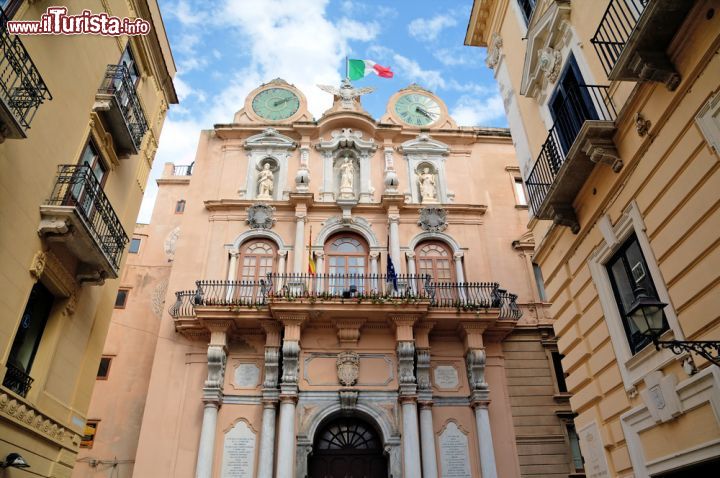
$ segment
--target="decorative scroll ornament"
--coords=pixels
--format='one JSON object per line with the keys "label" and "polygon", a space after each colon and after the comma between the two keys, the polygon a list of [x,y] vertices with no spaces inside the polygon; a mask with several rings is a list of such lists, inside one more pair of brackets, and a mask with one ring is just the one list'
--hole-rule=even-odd
{"label": "decorative scroll ornament", "polygon": [[417,224],[425,231],[432,232],[443,232],[447,227],[447,212],[444,208],[431,207],[420,209],[420,218]]}
{"label": "decorative scroll ornament", "polygon": [[274,207],[261,203],[257,203],[247,208],[248,217],[245,222],[253,229],[271,229],[276,221],[273,217]]}
{"label": "decorative scroll ornament", "polygon": [[47,254],[42,251],[37,251],[32,259],[32,263],[29,270],[30,274],[37,280],[39,280],[43,273],[46,265],[47,259]]}
{"label": "decorative scroll ornament", "polygon": [[503,43],[501,36],[497,33],[493,33],[491,37],[487,51],[487,56],[485,62],[488,68],[494,69],[497,64],[499,60]]}
{"label": "decorative scroll ornament", "polygon": [[338,355],[336,363],[338,379],[343,386],[353,386],[357,381],[359,373],[359,354],[352,352],[343,352]]}
{"label": "decorative scroll ornament", "polygon": [[546,73],[548,81],[554,83],[557,79],[559,75],[562,62],[562,56],[560,51],[549,47],[543,48],[538,51],[538,63],[541,70]]}

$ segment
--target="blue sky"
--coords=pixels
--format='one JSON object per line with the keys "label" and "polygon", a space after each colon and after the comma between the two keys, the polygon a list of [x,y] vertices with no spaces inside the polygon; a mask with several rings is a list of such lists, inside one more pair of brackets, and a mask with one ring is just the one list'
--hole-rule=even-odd
{"label": "blue sky", "polygon": [[310,110],[318,119],[331,104],[332,96],[316,88],[316,84],[338,85],[344,74],[345,57],[372,60],[394,70],[394,79],[383,79],[372,75],[356,82],[360,86],[373,86],[377,91],[362,98],[364,108],[377,119],[384,113],[387,101],[394,92],[414,82],[431,90],[444,100],[453,118],[462,126],[507,126],[502,104],[490,70],[484,65],[485,49],[463,46],[472,0],[400,0],[396,1],[316,0],[159,0],[178,73],[174,81],[181,103],[171,108],[162,133],[156,159],[138,220],[148,223],[157,191],[155,181],[166,161],[188,165],[194,158],[200,129],[211,128],[213,124],[231,122],[234,113],[241,108],[248,93],[262,83],[280,77],[297,86],[307,97]]}

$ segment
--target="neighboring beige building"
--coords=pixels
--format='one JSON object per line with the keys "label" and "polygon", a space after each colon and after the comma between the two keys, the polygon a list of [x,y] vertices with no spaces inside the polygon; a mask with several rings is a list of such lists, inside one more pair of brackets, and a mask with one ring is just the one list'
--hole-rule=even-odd
{"label": "neighboring beige building", "polygon": [[3,55],[0,61],[0,285],[3,291],[0,301],[0,463],[12,452],[21,455],[30,468],[9,468],[0,472],[2,476],[70,477],[83,436],[93,434],[86,426],[87,412],[117,290],[128,238],[125,232],[134,225],[168,105],[178,101],[172,83],[175,68],[156,0],[68,1],[69,13],[76,14],[87,8],[94,13],[106,12],[119,17],[142,17],[153,25],[148,36],[124,37],[40,35],[18,37],[8,34],[6,20],[39,20],[49,2],[4,1],[0,33]]}
{"label": "neighboring beige building", "polygon": [[[166,164],[150,225],[139,225],[134,235],[137,248],[121,278],[121,294],[104,351],[111,365],[96,387],[88,417],[100,421],[91,449],[83,452],[75,477],[105,476],[111,468],[126,477],[323,477],[327,476],[418,477],[565,477],[583,470],[552,326],[529,258],[535,245],[526,233],[527,206],[507,129],[457,127],[440,98],[415,84],[393,94],[380,121],[363,111],[357,90],[345,81],[340,88],[322,87],[334,95],[334,105],[317,121],[309,114],[303,93],[279,78],[252,91],[232,122],[201,133],[196,159],[191,167]],[[396,287],[386,265],[390,256],[398,277]],[[311,256],[316,270],[308,274]]]}
{"label": "neighboring beige building", "polygon": [[588,477],[715,476],[720,465],[720,368],[694,352],[677,355],[665,348],[658,349],[628,318],[641,287],[650,298],[666,304],[659,340],[719,341],[720,189],[720,2],[716,0],[612,0],[608,1],[528,0],[475,0],[465,44],[488,47],[487,61],[499,84],[531,207],[530,227],[536,244],[533,261],[541,268],[568,385]]}

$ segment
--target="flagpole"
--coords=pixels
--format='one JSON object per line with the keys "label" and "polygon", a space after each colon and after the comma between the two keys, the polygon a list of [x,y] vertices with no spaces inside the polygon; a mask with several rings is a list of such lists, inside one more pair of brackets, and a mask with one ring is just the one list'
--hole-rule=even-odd
{"label": "flagpole", "polygon": [[345,56],[346,75],[346,79],[349,79],[349,61],[347,56]]}

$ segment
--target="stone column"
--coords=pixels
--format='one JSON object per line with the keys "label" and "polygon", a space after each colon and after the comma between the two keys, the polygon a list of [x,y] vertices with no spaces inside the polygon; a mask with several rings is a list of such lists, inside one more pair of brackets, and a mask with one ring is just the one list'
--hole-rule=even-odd
{"label": "stone column", "polygon": [[286,272],[286,268],[288,252],[287,250],[279,250],[278,253],[278,278],[273,285],[275,291],[280,291],[285,283],[284,276]]}
{"label": "stone column", "polygon": [[415,257],[415,253],[411,251],[405,252],[406,258],[408,275],[410,276],[409,281],[409,285],[413,293],[417,293],[423,286],[422,282],[416,277],[412,277],[417,274],[416,269]]}
{"label": "stone column", "polygon": [[324,274],[324,251],[318,251],[315,253],[316,265],[316,271],[318,275],[316,281],[316,287],[317,287],[316,291],[319,295],[324,292],[324,283],[323,285],[324,279],[322,274]]}
{"label": "stone column", "polygon": [[465,322],[460,324],[461,331],[464,336],[466,355],[466,365],[471,393],[470,401],[475,412],[477,437],[481,471],[483,478],[497,478],[497,473],[492,436],[489,419],[488,408],[489,402],[489,387],[484,378],[486,357],[482,334],[485,328],[482,324]]}
{"label": "stone column", "polygon": [[378,272],[378,266],[379,252],[375,251],[371,251],[369,255],[370,265],[370,273],[372,277],[370,285],[372,291],[379,291],[378,276],[377,278]]}
{"label": "stone column", "polygon": [[297,274],[303,273],[302,268],[304,253],[304,234],[306,217],[306,213],[296,213],[296,227],[294,249],[294,255],[293,272]]}
{"label": "stone column", "polygon": [[401,274],[400,251],[400,247],[399,226],[400,218],[399,214],[393,214],[388,216],[389,228],[389,253],[392,258],[393,265],[397,274]]}
{"label": "stone column", "polygon": [[[455,252],[453,255],[456,273],[456,279],[459,284],[464,284],[465,282],[464,274],[462,264],[463,252]],[[467,299],[467,295],[466,291],[464,287],[459,287],[458,290],[459,299],[464,303]]]}
{"label": "stone column", "polygon": [[[239,250],[231,250],[230,253],[229,267],[228,269],[227,278],[228,282],[232,282],[237,280]],[[226,298],[227,302],[231,302],[233,298],[234,292],[234,288],[232,284],[228,284]]]}
{"label": "stone column", "polygon": [[306,316],[299,314],[287,313],[278,318],[284,323],[284,337],[282,347],[283,374],[280,387],[280,406],[279,435],[277,453],[277,463],[276,478],[289,478],[293,477],[296,435],[295,430],[295,410],[298,397],[298,383],[300,344],[300,327]]}
{"label": "stone column", "polygon": [[223,321],[215,321],[210,326],[211,336],[207,354],[208,358],[208,376],[203,389],[203,397],[204,407],[196,468],[196,478],[212,478],[215,439],[218,410],[222,402],[227,349],[227,330],[231,327],[231,322]]}
{"label": "stone column", "polygon": [[279,394],[278,387],[280,331],[280,325],[273,321],[262,321],[262,325],[266,333],[265,358],[264,366],[265,374],[263,385],[263,411],[257,478],[273,478],[273,473],[275,442],[276,410]]}
{"label": "stone column", "polygon": [[432,409],[432,391],[430,378],[431,368],[431,360],[429,340],[429,333],[435,323],[423,321],[415,326],[416,364],[418,395],[418,403],[420,410],[420,433],[422,456],[422,473],[424,478],[437,478],[438,472]]}
{"label": "stone column", "polygon": [[403,430],[402,442],[403,450],[403,477],[421,477],[420,446],[418,428],[417,399],[417,387],[414,370],[415,352],[415,346],[412,327],[418,317],[406,315],[392,317],[396,330],[399,389],[399,398],[402,408]]}

